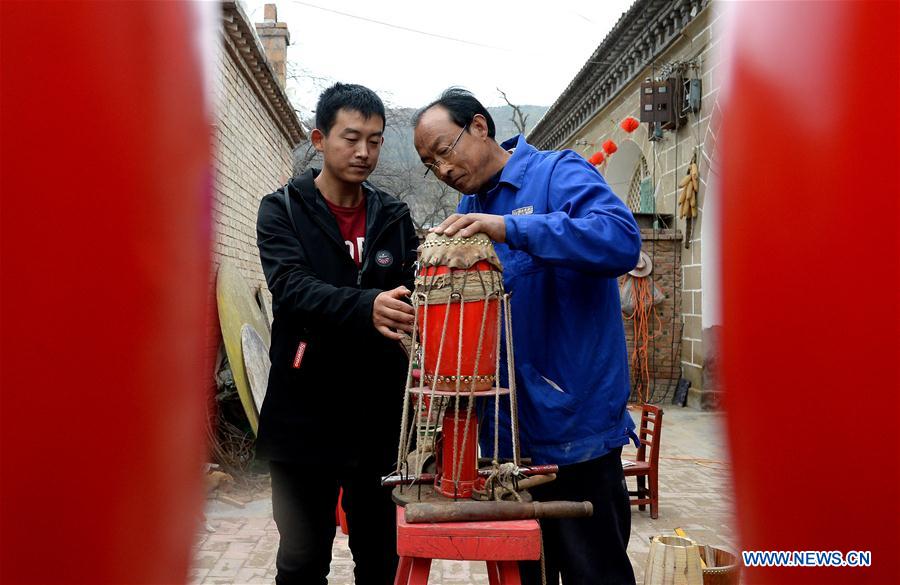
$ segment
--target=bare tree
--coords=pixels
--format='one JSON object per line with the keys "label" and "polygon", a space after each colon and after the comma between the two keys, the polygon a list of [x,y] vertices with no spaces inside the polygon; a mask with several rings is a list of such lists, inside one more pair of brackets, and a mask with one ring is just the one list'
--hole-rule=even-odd
{"label": "bare tree", "polygon": [[300,175],[311,166],[320,166],[320,164],[315,164],[316,160],[321,158],[310,140],[306,140],[295,147],[292,154],[292,173],[295,177]]}
{"label": "bare tree", "polygon": [[[292,82],[295,87],[303,95],[308,96],[321,94],[326,88],[334,84],[335,80],[329,77],[315,75],[308,69],[303,67],[292,61],[288,61],[287,65],[286,78],[288,82]],[[307,119],[312,117],[314,113],[315,103],[302,103],[298,105],[294,103],[294,108],[300,118],[306,123]],[[307,127],[311,127],[307,123]]]}
{"label": "bare tree", "polygon": [[[432,176],[426,178],[424,174],[425,168],[420,161],[412,143],[411,109],[399,108],[386,104],[385,137],[378,164],[367,181],[405,202],[410,207],[413,223],[419,229],[424,229],[438,224],[454,212],[459,200],[459,194]],[[322,159],[309,140],[298,145],[293,152],[293,172],[296,177],[310,167],[321,167]],[[309,127],[314,127],[314,114],[310,113],[304,123]]]}
{"label": "bare tree", "polygon": [[510,120],[515,126],[519,134],[525,134],[528,114],[524,114],[519,106],[510,102],[505,92],[498,87],[497,90],[503,99],[512,109],[512,116]]}
{"label": "bare tree", "polygon": [[432,176],[426,178],[424,174],[425,168],[420,161],[412,143],[411,109],[386,106],[386,117],[385,143],[376,169],[369,178],[370,182],[392,194],[409,205],[413,221],[417,228],[422,229],[438,224],[455,211],[459,197],[457,193]]}

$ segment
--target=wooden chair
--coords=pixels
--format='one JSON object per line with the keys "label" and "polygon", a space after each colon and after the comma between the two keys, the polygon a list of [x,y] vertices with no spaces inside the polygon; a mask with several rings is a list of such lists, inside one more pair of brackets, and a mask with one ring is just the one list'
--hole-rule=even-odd
{"label": "wooden chair", "polygon": [[[637,484],[637,490],[628,492],[630,496],[636,496],[630,500],[631,505],[638,505],[640,510],[645,510],[645,505],[650,504],[650,514],[652,519],[658,519],[658,465],[660,441],[663,417],[663,410],[658,407],[645,404],[642,408],[641,420],[638,435],[641,443],[632,465],[622,468],[626,477],[635,476]],[[645,482],[650,483],[648,488]]]}

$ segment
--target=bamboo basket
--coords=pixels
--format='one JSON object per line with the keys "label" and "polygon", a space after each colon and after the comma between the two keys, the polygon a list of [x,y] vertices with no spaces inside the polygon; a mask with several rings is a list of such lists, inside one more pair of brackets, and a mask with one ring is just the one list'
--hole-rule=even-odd
{"label": "bamboo basket", "polygon": [[691,539],[675,536],[654,536],[651,541],[645,572],[644,585],[703,585],[703,576],[701,567],[699,546]]}

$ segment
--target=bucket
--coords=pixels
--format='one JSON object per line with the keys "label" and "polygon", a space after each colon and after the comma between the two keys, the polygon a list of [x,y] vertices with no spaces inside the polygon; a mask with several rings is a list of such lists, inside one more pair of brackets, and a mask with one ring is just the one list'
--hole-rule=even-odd
{"label": "bucket", "polygon": [[739,568],[736,555],[724,550],[706,545],[701,547],[701,554],[706,555],[703,557],[707,567],[702,569],[703,577],[703,585],[737,585],[739,581]]}

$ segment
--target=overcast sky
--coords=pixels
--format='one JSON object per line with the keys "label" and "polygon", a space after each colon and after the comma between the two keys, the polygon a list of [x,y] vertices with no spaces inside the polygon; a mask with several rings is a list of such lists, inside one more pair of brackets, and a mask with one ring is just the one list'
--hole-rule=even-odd
{"label": "overcast sky", "polygon": [[263,21],[263,4],[275,2],[280,20],[287,23],[292,37],[287,58],[302,76],[301,82],[289,82],[288,91],[298,108],[311,110],[320,91],[330,81],[358,82],[373,89],[387,102],[396,106],[419,107],[436,98],[445,87],[456,85],[472,90],[487,106],[504,104],[495,88],[502,88],[514,104],[550,105],[565,88],[633,0],[577,1],[573,0],[529,1],[454,0],[449,2],[348,0],[333,3],[326,0],[241,0],[252,22]]}

